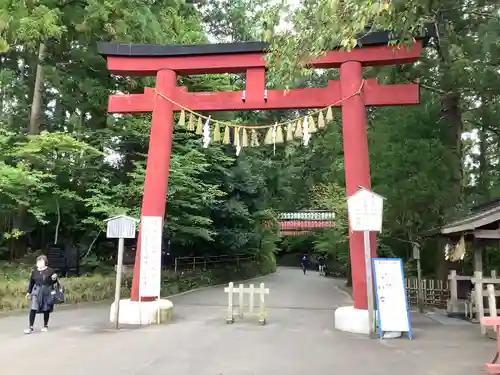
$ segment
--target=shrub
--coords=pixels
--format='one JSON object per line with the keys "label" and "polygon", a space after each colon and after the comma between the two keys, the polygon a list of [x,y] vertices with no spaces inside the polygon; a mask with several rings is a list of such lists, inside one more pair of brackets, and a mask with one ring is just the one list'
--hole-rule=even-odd
{"label": "shrub", "polygon": [[30,275],[33,266],[23,263],[19,263],[15,264],[11,263],[0,263],[0,268],[2,272],[2,279],[0,279],[0,283],[4,281],[19,280],[27,281]]}
{"label": "shrub", "polygon": [[260,256],[258,265],[259,267],[259,274],[264,275],[268,274],[273,273],[276,271],[277,264],[276,257],[274,252],[270,252],[270,253]]}
{"label": "shrub", "polygon": [[[94,301],[106,300],[114,297],[115,278],[110,276],[96,275],[91,276],[70,278],[60,280],[65,290],[65,302],[71,304]],[[0,310],[15,310],[28,308],[29,302],[25,297],[28,285],[28,278],[21,280],[9,280],[0,283]],[[122,295],[126,296],[130,290],[131,282],[130,278],[125,277],[122,288]]]}
{"label": "shrub", "polygon": [[[250,261],[241,263],[237,266],[229,264],[220,266],[210,270],[204,270],[200,273],[192,271],[185,271],[181,274],[177,274],[171,271],[162,272],[162,286],[161,295],[166,296],[194,289],[200,287],[212,285],[249,278],[273,272],[277,266],[273,253],[257,261]],[[93,274],[95,275],[60,279],[65,291],[65,303],[70,304],[109,300],[114,297],[115,279],[115,274]],[[0,311],[9,311],[29,308],[29,302],[25,297],[27,289],[30,268],[18,265],[6,267],[2,266],[1,271],[5,270],[3,279],[0,279]],[[131,274],[124,274],[122,281],[122,298],[129,296],[132,280]]]}

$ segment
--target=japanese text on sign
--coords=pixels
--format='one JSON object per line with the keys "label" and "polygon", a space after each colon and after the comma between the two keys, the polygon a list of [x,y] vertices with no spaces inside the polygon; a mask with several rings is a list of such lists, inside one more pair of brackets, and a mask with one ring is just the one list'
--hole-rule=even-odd
{"label": "japanese text on sign", "polygon": [[162,217],[146,216],[141,217],[141,252],[140,257],[141,261],[140,268],[140,296],[150,297],[159,296],[161,287],[161,266],[163,223]]}
{"label": "japanese text on sign", "polygon": [[385,258],[377,258],[373,260],[374,280],[379,321],[379,326],[381,331],[403,332],[410,332],[411,329],[409,320],[407,298],[404,283],[404,279],[402,263],[401,259]]}
{"label": "japanese text on sign", "polygon": [[381,231],[382,227],[383,203],[384,198],[365,189],[360,189],[360,190],[348,198],[348,206],[349,222],[351,230],[356,231]]}

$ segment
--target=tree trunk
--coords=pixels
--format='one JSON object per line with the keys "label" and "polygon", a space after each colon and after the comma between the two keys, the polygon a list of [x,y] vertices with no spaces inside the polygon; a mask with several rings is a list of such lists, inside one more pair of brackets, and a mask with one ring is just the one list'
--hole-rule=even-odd
{"label": "tree trunk", "polygon": [[[479,129],[479,171],[477,185],[478,185],[478,189],[477,193],[481,202],[486,202],[490,200],[489,193],[489,165],[487,156],[488,146],[488,134],[484,123]],[[487,119],[483,119],[484,122]]]}
{"label": "tree trunk", "polygon": [[54,244],[57,244],[58,240],[59,231],[61,220],[61,213],[60,208],[59,201],[56,196],[56,203],[57,217],[57,221],[55,229],[54,238]]}
{"label": "tree trunk", "polygon": [[443,11],[437,15],[436,22],[436,29],[438,37],[436,48],[439,58],[440,86],[443,93],[441,100],[441,112],[446,128],[444,133],[447,146],[447,150],[444,156],[444,161],[450,171],[449,190],[448,200],[443,208],[449,213],[455,211],[460,208],[463,188],[462,141],[461,137],[463,129],[460,88],[456,85],[456,79],[451,68],[454,60],[452,53],[453,49],[448,36],[455,31],[449,27],[449,22]]}
{"label": "tree trunk", "polygon": [[446,136],[448,145],[447,158],[447,163],[451,173],[450,189],[451,195],[450,195],[452,208],[460,203],[462,192],[463,182],[462,151],[462,141],[461,137],[463,126],[461,115],[460,102],[460,94],[454,91],[450,91],[442,96],[442,103],[441,112],[447,127]]}
{"label": "tree trunk", "polygon": [[42,113],[42,92],[44,84],[43,61],[45,57],[46,51],[46,47],[44,42],[41,42],[39,46],[38,59],[37,63],[35,83],[34,85],[29,124],[28,133],[30,135],[38,135],[40,132],[40,121]]}

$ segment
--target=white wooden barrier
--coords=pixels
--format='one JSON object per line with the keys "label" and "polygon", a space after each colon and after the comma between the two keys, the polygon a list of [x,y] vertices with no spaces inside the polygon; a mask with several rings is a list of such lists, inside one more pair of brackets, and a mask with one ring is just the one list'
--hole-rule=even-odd
{"label": "white wooden barrier", "polygon": [[[467,276],[457,275],[456,270],[451,270],[448,276],[450,293],[450,299],[448,302],[448,313],[455,314],[453,313],[458,313],[462,311],[461,307],[460,302],[458,298],[458,285],[457,281],[472,281],[473,276]],[[467,309],[468,305],[465,302],[465,312],[467,316]]]}
{"label": "white wooden barrier", "polygon": [[[483,290],[483,297],[487,296],[484,285],[488,283],[500,283],[500,279],[497,279],[496,269],[491,271],[491,278],[484,279],[482,272],[475,272],[473,276],[467,276],[457,275],[457,271],[452,270],[448,276],[450,293],[450,298],[448,302],[448,313],[457,313],[464,312],[463,308],[465,305],[465,316],[471,318],[472,318],[475,313],[482,313],[478,311],[477,306],[481,307],[483,303],[479,301],[479,295],[475,292],[478,290]],[[469,281],[474,284],[474,288],[471,293],[471,300],[458,300],[458,281]],[[478,321],[480,318],[478,314]]]}
{"label": "white wooden barrier", "polygon": [[[497,294],[495,290],[495,288],[493,284],[488,284],[487,287],[488,301],[488,305],[489,313],[490,317],[497,317],[497,313],[496,298]],[[493,327],[495,332],[497,331],[497,327],[495,326]],[[483,324],[481,322],[481,326],[485,328]]]}
{"label": "white wooden barrier", "polygon": [[[249,297],[248,300],[249,300],[247,313],[252,315],[255,314],[254,308],[255,306],[255,294],[259,295],[259,309],[258,313],[259,319],[259,324],[264,325],[266,324],[265,295],[270,293],[269,288],[265,288],[264,283],[261,283],[259,288],[255,288],[254,284],[250,284],[246,289],[243,284],[239,284],[238,288],[234,288],[234,283],[230,282],[228,286],[223,291],[228,294],[228,303],[226,323],[230,324],[234,323],[236,310],[238,318],[243,318],[245,313],[244,308],[244,297],[246,293]],[[234,294],[238,294],[238,307],[234,308]]]}
{"label": "white wooden barrier", "polygon": [[[497,310],[495,297],[500,297],[500,291],[495,290],[494,284],[500,284],[500,279],[496,277],[496,271],[492,271],[491,278],[483,278],[482,272],[476,271],[471,281],[474,285],[474,289],[471,293],[471,302],[466,310],[466,315],[472,317],[475,311],[476,318],[480,323],[487,312],[492,317],[497,315]],[[488,307],[485,309],[483,301],[483,297],[488,297]],[[486,335],[486,328],[481,322],[481,333]],[[486,290],[484,287],[486,283]]]}

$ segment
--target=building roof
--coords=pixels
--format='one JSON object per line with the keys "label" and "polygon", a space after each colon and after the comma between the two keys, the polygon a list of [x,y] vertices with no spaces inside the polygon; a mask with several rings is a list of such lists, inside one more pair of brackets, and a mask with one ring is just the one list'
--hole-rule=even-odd
{"label": "building roof", "polygon": [[422,235],[427,237],[440,234],[445,235],[450,235],[473,231],[479,228],[487,226],[496,222],[500,221],[500,199],[498,199],[487,203],[473,207],[468,215],[460,219],[453,221],[435,229],[422,233]]}

